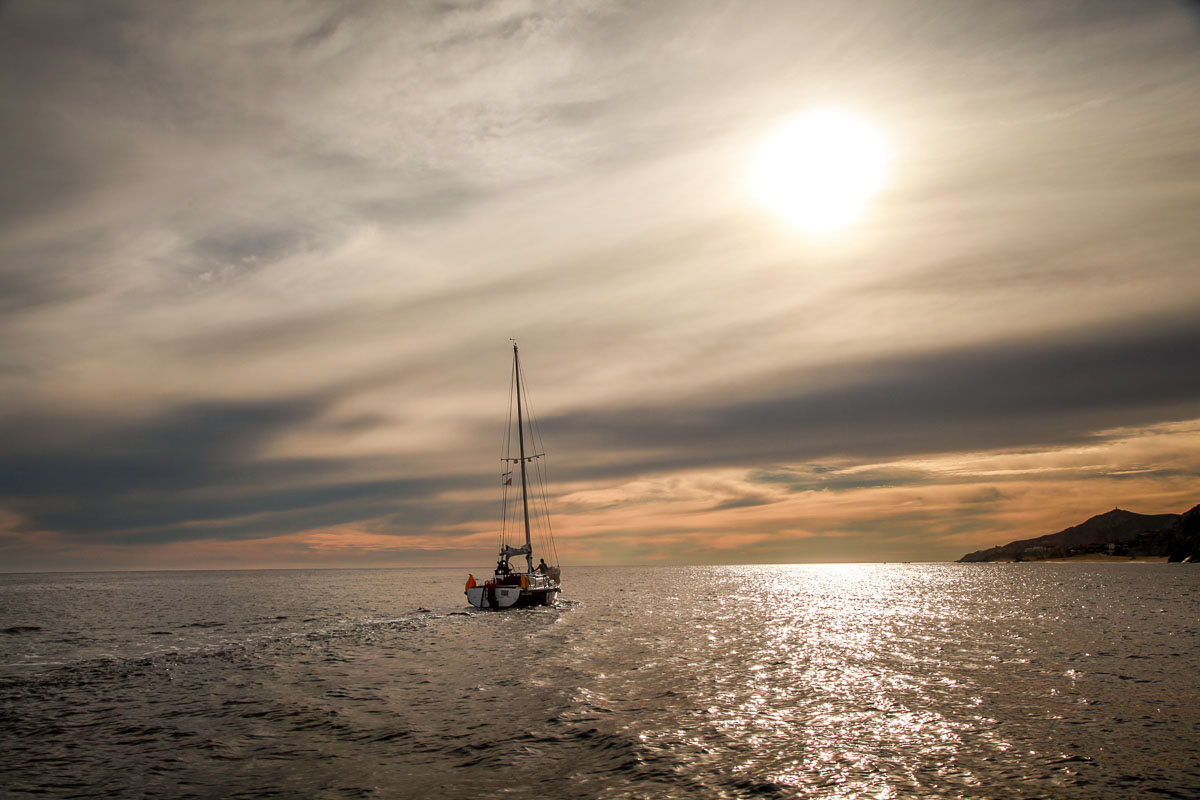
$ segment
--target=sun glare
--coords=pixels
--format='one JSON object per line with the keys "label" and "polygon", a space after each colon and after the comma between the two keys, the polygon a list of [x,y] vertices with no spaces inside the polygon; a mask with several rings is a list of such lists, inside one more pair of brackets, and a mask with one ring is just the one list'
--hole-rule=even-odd
{"label": "sun glare", "polygon": [[868,202],[882,187],[887,160],[887,151],[883,138],[876,128],[860,118],[836,109],[820,109],[791,117],[765,139],[756,152],[751,168],[750,185],[761,202],[802,230],[815,233],[834,231],[855,222],[862,214]]}

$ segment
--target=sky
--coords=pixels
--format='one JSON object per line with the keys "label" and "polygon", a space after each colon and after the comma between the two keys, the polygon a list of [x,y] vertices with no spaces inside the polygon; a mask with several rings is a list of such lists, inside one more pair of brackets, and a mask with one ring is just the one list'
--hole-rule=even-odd
{"label": "sky", "polygon": [[[500,501],[498,450],[507,408],[512,338],[516,338],[544,439],[557,550],[564,564],[683,564],[949,560],[979,548],[1059,530],[1112,508],[1177,514],[1200,502],[1200,13],[1189,3],[894,0],[880,3],[754,2],[48,2],[0,4],[0,571],[46,570],[489,565],[494,558]],[[747,178],[762,141],[794,115],[828,107],[867,121],[887,145],[886,176],[859,218],[835,231],[805,231],[758,201]]]}

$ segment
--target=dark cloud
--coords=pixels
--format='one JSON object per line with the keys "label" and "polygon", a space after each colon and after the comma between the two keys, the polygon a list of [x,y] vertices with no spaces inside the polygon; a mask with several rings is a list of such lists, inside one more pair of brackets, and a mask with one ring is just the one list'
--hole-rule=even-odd
{"label": "dark cloud", "polygon": [[344,22],[351,18],[363,4],[350,2],[343,5],[296,38],[294,42],[294,49],[303,50],[319,47],[335,37]]}
{"label": "dark cloud", "polygon": [[218,270],[231,269],[239,273],[252,271],[259,266],[275,261],[292,252],[305,249],[307,238],[302,230],[283,227],[266,227],[255,229],[229,231],[218,234],[211,234],[197,240],[191,247],[201,267]]}
{"label": "dark cloud", "polygon": [[143,543],[209,538],[243,538],[277,534],[386,516],[408,516],[411,526],[396,525],[396,533],[433,521],[433,515],[448,520],[479,511],[467,504],[451,509],[412,503],[454,484],[446,479],[354,479],[352,460],[263,458],[262,447],[284,432],[312,424],[328,403],[323,397],[271,401],[194,403],[115,426],[92,420],[34,417],[9,420],[0,434],[6,445],[0,451],[0,503],[24,516],[29,527],[110,542]]}
{"label": "dark cloud", "polygon": [[617,451],[631,454],[626,462],[595,467],[573,458],[567,468],[576,476],[673,469],[699,465],[793,462],[832,457],[876,457],[1082,442],[1103,428],[1191,418],[1200,413],[1200,372],[1193,367],[1200,348],[1200,323],[1191,320],[1156,330],[1120,327],[1056,341],[1003,343],[842,367],[840,376],[819,375],[819,388],[805,389],[803,374],[774,385],[775,396],[723,404],[698,399],[685,406],[646,406],[617,413],[591,409],[542,421],[546,436],[567,452]]}
{"label": "dark cloud", "polygon": [[899,468],[881,467],[845,471],[817,466],[806,469],[778,467],[751,472],[746,478],[752,482],[784,486],[790,491],[796,492],[820,490],[836,491],[921,485],[944,481],[945,477],[910,468]]}
{"label": "dark cloud", "polygon": [[750,494],[746,494],[726,500],[711,507],[710,511],[718,511],[742,508],[756,507],[770,504],[776,500],[760,495]]}
{"label": "dark cloud", "polygon": [[[143,419],[119,423],[82,417],[45,416],[29,413],[7,419],[3,429],[4,448],[0,456],[0,486],[7,499],[79,497],[91,501],[145,492],[211,488],[250,480],[257,484],[253,461],[260,447],[285,429],[311,420],[322,404],[310,399],[273,402],[192,403]],[[284,478],[300,479],[306,468],[294,462],[279,465]]]}
{"label": "dark cloud", "polygon": [[[49,267],[78,257],[79,253],[72,253],[69,247],[45,248],[42,252],[10,255],[10,259],[0,265],[0,314],[7,315],[30,311],[84,296],[95,288],[95,282],[85,275]],[[10,357],[17,354],[9,353]]]}
{"label": "dark cloud", "polygon": [[[159,518],[149,514],[108,517],[108,528],[88,529],[82,513],[64,514],[56,529],[80,538],[91,533],[90,540],[115,544],[146,545],[198,540],[247,540],[356,524],[367,525],[399,540],[410,536],[435,537],[453,524],[487,518],[495,511],[495,503],[439,503],[429,498],[438,491],[455,487],[455,481],[441,480],[407,480],[316,484],[286,492],[252,491],[240,498],[233,486],[204,503],[164,501]],[[40,515],[39,521],[55,522],[53,515]],[[195,507],[195,517],[186,516],[190,506]],[[243,512],[245,517],[231,516]]]}

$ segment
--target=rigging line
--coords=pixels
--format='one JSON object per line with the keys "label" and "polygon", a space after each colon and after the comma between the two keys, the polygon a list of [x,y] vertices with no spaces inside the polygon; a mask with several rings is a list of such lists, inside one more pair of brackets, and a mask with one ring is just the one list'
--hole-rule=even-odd
{"label": "rigging line", "polygon": [[507,503],[508,494],[507,487],[502,492],[501,526],[500,527],[500,546],[502,549],[504,538],[504,533],[507,527],[507,520],[508,516],[507,511],[508,501]]}
{"label": "rigging line", "polygon": [[529,432],[530,440],[530,444],[534,447],[533,452],[538,452],[533,433],[534,416],[529,401],[527,387],[518,387],[520,391],[523,388],[525,390],[521,392],[527,412],[526,426]]}
{"label": "rigging line", "polygon": [[538,463],[535,468],[535,475],[537,483],[538,496],[540,500],[541,515],[538,520],[539,537],[549,555],[553,556],[553,540],[545,484],[545,470],[542,464]]}
{"label": "rigging line", "polygon": [[[535,414],[532,406],[530,404],[530,425],[531,437],[535,443],[535,451],[545,453],[544,441],[540,427],[539,417]],[[528,396],[525,401],[529,403]]]}
{"label": "rigging line", "polygon": [[545,448],[538,415],[535,414],[533,407],[526,392],[524,396],[526,405],[529,410],[529,414],[531,437],[534,441],[536,451],[545,452]]}
{"label": "rigging line", "polygon": [[[548,497],[546,489],[548,471],[542,463],[542,459],[534,459],[533,463],[537,477],[537,487],[542,499],[542,513],[538,518],[539,529],[545,531],[544,538],[547,542],[555,564],[559,563],[555,539],[553,534],[548,505]],[[518,385],[518,389],[522,395],[526,409],[531,442],[534,446],[534,452],[546,453],[544,439],[540,426],[539,418],[535,411],[528,392],[528,381],[527,376],[523,386]]]}
{"label": "rigging line", "polygon": [[538,468],[540,486],[539,486],[545,511],[545,523],[550,550],[554,559],[555,564],[559,563],[549,510],[548,499],[546,490],[546,486],[548,482],[548,470],[540,462]]}
{"label": "rigging line", "polygon": [[542,521],[543,535],[547,548],[553,559],[554,564],[559,564],[556,539],[553,530],[552,518],[549,512],[549,504],[547,486],[549,482],[548,477],[548,467],[539,461],[537,465],[538,488],[541,498],[541,504],[544,511],[544,520]]}

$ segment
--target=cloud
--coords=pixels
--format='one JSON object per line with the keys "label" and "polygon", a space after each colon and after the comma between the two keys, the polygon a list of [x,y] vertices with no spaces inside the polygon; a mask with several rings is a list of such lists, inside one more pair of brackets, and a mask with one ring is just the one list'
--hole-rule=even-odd
{"label": "cloud", "polygon": [[[1147,513],[1162,509],[1185,510],[1195,504],[1195,485],[1200,473],[1200,423],[1192,422],[1100,432],[1083,446],[944,454],[886,462],[842,458],[807,464],[780,464],[769,470],[695,470],[635,480],[601,490],[589,489],[587,481],[562,499],[560,532],[570,550],[604,561],[627,559],[672,563],[947,560],[982,547],[1059,530],[1115,506]],[[713,510],[713,502],[752,494],[770,499],[769,504]],[[1125,474],[1124,464],[1156,464],[1148,473]]]}
{"label": "cloud", "polygon": [[978,348],[954,348],[901,359],[849,364],[814,374],[783,375],[760,388],[768,397],[744,397],[724,403],[718,394],[686,405],[645,405],[610,412],[592,408],[543,421],[547,435],[577,452],[607,451],[622,454],[620,465],[574,466],[585,474],[613,469],[670,469],[700,462],[722,464],[853,455],[863,457],[1082,442],[1098,430],[1128,421],[1134,424],[1195,417],[1200,380],[1190,366],[1200,345],[1200,326],[1187,322],[1170,327],[1119,329],[1059,342],[1004,342]]}
{"label": "cloud", "polygon": [[[273,402],[188,404],[151,417],[97,429],[93,421],[54,418],[28,419],[4,432],[8,445],[0,461],[0,502],[21,516],[30,526],[82,538],[97,537],[110,542],[160,542],[202,538],[242,538],[335,525],[406,511],[407,520],[394,526],[398,533],[411,525],[428,525],[438,504],[423,501],[455,482],[447,479],[394,477],[368,479],[356,474],[356,463],[317,458],[273,458],[263,451],[282,432],[313,423],[324,405],[318,397]],[[443,507],[436,514],[443,523],[460,516],[473,506],[461,502],[456,510]]]}
{"label": "cloud", "polygon": [[[1100,431],[1195,419],[1199,233],[1189,213],[1200,199],[1197,29],[1178,4],[961,3],[949,11],[907,0],[851,8],[766,2],[751,15],[720,3],[609,4],[575,0],[496,3],[293,3],[65,6],[9,2],[0,11],[0,478],[8,529],[41,533],[58,548],[86,541],[115,560],[207,539],[210,555],[335,552],[334,538],[385,548],[384,537],[456,548],[490,524],[488,503],[476,495],[507,387],[507,337],[519,337],[563,497],[613,494],[609,524],[561,499],[584,549],[619,522],[643,537],[621,539],[630,557],[667,558],[705,512],[713,515],[714,557],[764,532],[837,546],[849,534],[833,511],[793,530],[782,519],[809,495],[939,491],[970,520],[979,504],[946,488],[956,478],[912,464],[947,454],[1088,446]],[[895,152],[888,186],[860,225],[840,238],[805,239],[753,205],[743,175],[755,145],[777,121],[808,105],[843,105],[875,120]],[[1149,456],[1102,479],[1146,498],[1155,479],[1171,499],[1187,459],[1168,469]],[[640,520],[623,505],[643,479],[659,487]],[[933,541],[955,526],[936,515],[914,516],[905,530],[929,523]],[[1039,463],[1043,479],[1095,477]],[[762,558],[792,546],[754,540]],[[888,537],[853,513],[862,537]]]}

